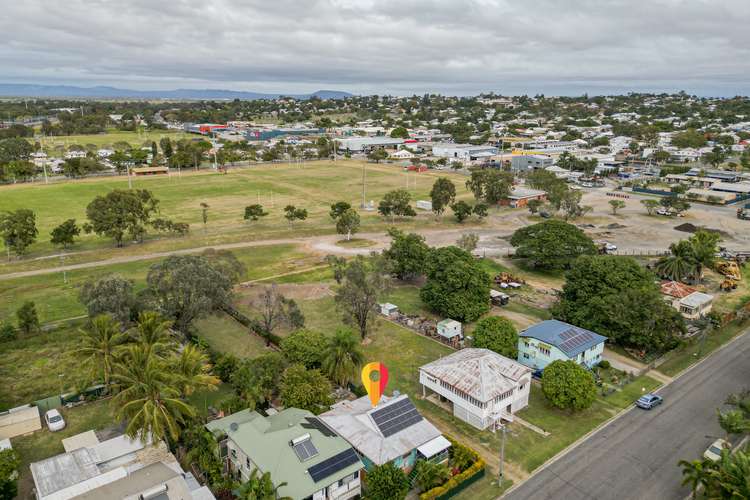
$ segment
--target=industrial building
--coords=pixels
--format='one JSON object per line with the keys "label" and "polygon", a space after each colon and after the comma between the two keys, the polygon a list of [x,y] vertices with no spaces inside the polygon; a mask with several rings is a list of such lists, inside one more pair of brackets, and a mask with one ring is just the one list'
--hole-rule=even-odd
{"label": "industrial building", "polygon": [[259,129],[249,130],[245,131],[245,136],[248,141],[263,141],[285,136],[313,136],[325,134],[325,128],[319,128],[293,127],[291,128]]}
{"label": "industrial building", "polygon": [[551,156],[543,155],[515,155],[511,157],[511,171],[518,173],[523,173],[540,169],[544,169],[553,165],[554,161]]}
{"label": "industrial building", "polygon": [[481,145],[477,146],[468,144],[459,144],[446,143],[433,145],[432,150],[433,156],[464,161],[471,161],[489,158],[498,155],[498,148],[491,146],[485,146]]}
{"label": "industrial building", "polygon": [[338,140],[338,149],[353,153],[362,152],[367,152],[378,148],[391,149],[395,149],[404,143],[404,139],[398,138],[394,138],[383,136],[377,136],[375,137],[352,137]]}

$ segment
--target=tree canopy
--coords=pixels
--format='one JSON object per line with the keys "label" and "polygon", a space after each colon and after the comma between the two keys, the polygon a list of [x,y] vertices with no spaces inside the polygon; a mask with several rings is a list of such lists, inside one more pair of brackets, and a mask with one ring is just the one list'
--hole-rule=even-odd
{"label": "tree canopy", "polygon": [[426,261],[430,250],[425,241],[424,237],[415,233],[407,233],[391,227],[388,232],[389,236],[392,238],[390,248],[383,250],[383,256],[389,261],[391,270],[395,276],[402,280],[412,279],[423,274]]}
{"label": "tree canopy", "polygon": [[516,248],[515,257],[528,259],[532,266],[545,269],[560,269],[567,268],[578,257],[582,255],[593,255],[597,253],[596,245],[582,230],[575,226],[562,221],[551,219],[516,230],[510,241],[511,245]]}
{"label": "tree canopy", "polygon": [[431,190],[430,194],[432,206],[432,209],[436,214],[441,215],[447,207],[451,205],[455,199],[456,195],[456,189],[454,183],[447,178],[441,177],[436,180]]}
{"label": "tree canopy", "polygon": [[490,279],[488,274],[469,253],[454,246],[450,246],[431,250],[426,263],[426,271],[427,281],[420,291],[420,296],[425,304],[438,313],[446,317],[461,321],[473,321],[489,310],[489,299]]}
{"label": "tree canopy", "polygon": [[542,377],[542,390],[546,398],[555,406],[562,409],[583,410],[592,405],[596,395],[596,386],[594,378],[591,372],[572,360],[556,360],[545,367]]}
{"label": "tree canopy", "polygon": [[552,313],[558,319],[596,332],[608,337],[611,343],[647,350],[661,351],[673,347],[686,326],[678,312],[664,302],[654,275],[630,257],[598,255],[594,256],[586,255],[576,260],[565,276],[566,280],[558,303],[553,306]]}
{"label": "tree canopy", "polygon": [[513,176],[510,172],[506,172],[498,169],[473,169],[471,173],[470,179],[466,181],[466,186],[474,195],[477,200],[483,201],[490,205],[494,205],[509,196],[512,190],[513,182]]}
{"label": "tree canopy", "polygon": [[38,232],[36,225],[36,218],[34,212],[28,209],[17,209],[16,211],[0,214],[0,236],[9,252],[12,250],[16,255],[21,256],[25,254],[27,249],[36,239]]}
{"label": "tree canopy", "polygon": [[475,328],[472,333],[473,339],[473,347],[489,349],[501,355],[511,359],[516,359],[518,352],[517,348],[518,344],[518,335],[515,327],[511,321],[506,318],[498,316],[489,316],[478,321]]}
{"label": "tree canopy", "polygon": [[89,232],[93,231],[94,233],[112,238],[118,247],[122,246],[123,238],[127,232],[133,240],[141,240],[146,232],[146,227],[150,222],[152,214],[156,212],[159,202],[150,191],[141,189],[131,190],[121,190],[117,189],[101,196],[97,196],[86,208],[86,212],[89,223],[85,228]]}

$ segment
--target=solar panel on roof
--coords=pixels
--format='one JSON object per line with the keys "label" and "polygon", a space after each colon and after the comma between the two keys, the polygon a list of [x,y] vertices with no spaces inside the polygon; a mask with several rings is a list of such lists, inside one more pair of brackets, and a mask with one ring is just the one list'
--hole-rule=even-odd
{"label": "solar panel on roof", "polygon": [[301,427],[309,429],[316,429],[322,434],[327,437],[335,437],[338,435],[332,431],[322,422],[318,419],[314,417],[306,417],[305,419],[308,423],[302,423]]}
{"label": "solar panel on roof", "polygon": [[333,456],[309,468],[308,472],[315,483],[336,473],[357,462],[359,459],[357,455],[352,448],[350,448]]}
{"label": "solar panel on roof", "polygon": [[373,420],[384,437],[388,437],[417,423],[423,419],[408,397],[398,402],[376,411],[371,414]]}
{"label": "solar panel on roof", "polygon": [[300,461],[305,461],[315,456],[319,453],[318,451],[310,439],[302,441],[292,445],[294,450]]}

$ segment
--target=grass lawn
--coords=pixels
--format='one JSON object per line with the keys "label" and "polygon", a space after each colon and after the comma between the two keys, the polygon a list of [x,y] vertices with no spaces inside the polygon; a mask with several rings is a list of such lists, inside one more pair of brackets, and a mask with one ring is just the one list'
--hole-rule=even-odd
{"label": "grass lawn", "polygon": [[511,300],[506,306],[502,306],[501,310],[507,310],[535,318],[541,321],[552,319],[552,315],[548,310],[520,302]]}
{"label": "grass lawn", "polygon": [[[161,251],[239,241],[286,238],[336,232],[329,215],[330,205],[337,201],[346,201],[357,207],[360,202],[362,161],[308,162],[302,166],[285,164],[262,165],[233,170],[226,175],[209,171],[136,178],[132,187],[151,190],[159,202],[160,216],[191,224],[191,233],[183,238],[156,238],[152,235],[144,244],[129,246],[125,249],[114,249],[110,240],[93,235],[83,235],[73,251],[100,250],[95,253],[86,253],[68,257],[68,262],[103,259],[115,255]],[[56,251],[49,242],[49,231],[70,217],[83,224],[87,204],[96,197],[117,188],[127,189],[126,177],[89,179],[51,184],[13,185],[0,187],[0,211],[28,208],[35,212],[39,236],[26,259],[0,265],[0,272],[52,266],[60,263],[55,259],[29,260]],[[404,187],[406,175],[398,166],[367,164],[367,197],[378,201],[387,191]],[[409,177],[416,179],[416,185],[408,188],[414,200],[426,198],[437,176],[452,177],[456,184],[459,197],[470,198],[464,184],[465,178],[455,173],[441,172],[426,172]],[[411,220],[399,221],[398,226],[406,231],[417,228],[460,227],[452,218],[446,217],[439,221],[430,214],[421,214]],[[381,231],[392,225],[375,212],[361,212],[361,232]],[[283,207],[290,204],[307,209],[309,218],[290,227],[284,217]],[[243,220],[244,206],[260,202],[269,213],[267,217],[252,223]],[[209,204],[207,226],[202,223],[200,202]]]}
{"label": "grass lawn", "polygon": [[195,407],[199,415],[204,417],[208,415],[208,408],[212,407],[216,408],[218,403],[234,394],[232,387],[228,384],[221,383],[214,391],[203,390],[195,392],[187,398],[187,401]]}
{"label": "grass lawn", "polygon": [[[110,274],[118,274],[134,281],[136,290],[143,288],[149,268],[159,260],[143,260],[129,263],[71,271],[67,272],[67,283],[64,282],[62,273],[9,280],[0,280],[0,321],[15,321],[14,315],[17,308],[27,301],[34,301],[42,323],[73,317],[85,314],[85,310],[78,300],[80,289],[86,281]],[[232,251],[247,268],[246,280],[250,280],[306,268],[319,264],[319,258],[304,252],[295,245],[286,244],[251,248],[239,249]]]}
{"label": "grass lawn", "polygon": [[665,361],[657,366],[657,370],[669,376],[675,376],[691,365],[704,358],[723,345],[750,327],[750,319],[743,322],[734,321],[710,334],[706,337],[705,342],[701,342],[700,339],[694,339],[683,347],[676,349],[665,355]]}
{"label": "grass lawn", "polygon": [[599,397],[610,404],[622,408],[627,408],[633,404],[641,395],[651,392],[663,384],[647,375],[641,375],[626,385],[619,391],[605,397]]}
{"label": "grass lawn", "polygon": [[79,334],[75,325],[1,344],[3,361],[0,365],[0,409],[6,409],[28,403],[63,392],[74,389],[84,375],[80,360],[72,353],[77,346]]}
{"label": "grass lawn", "polygon": [[36,462],[64,452],[62,443],[63,439],[88,430],[101,430],[114,425],[114,420],[110,410],[109,401],[104,400],[68,409],[62,407],[61,412],[66,422],[66,429],[53,433],[45,429],[40,430],[30,435],[13,438],[11,442],[13,447],[20,455],[21,461],[18,498],[24,500],[34,498],[32,493],[33,481],[29,467],[30,463]]}
{"label": "grass lawn", "polygon": [[420,288],[414,285],[398,284],[391,289],[385,300],[396,305],[402,313],[410,315],[418,315],[430,318],[437,319],[438,317],[432,312],[428,308],[422,301],[420,297]]}
{"label": "grass lawn", "polygon": [[250,358],[255,357],[268,350],[265,346],[265,341],[258,336],[250,332],[242,325],[225,313],[221,312],[196,321],[194,325],[199,337],[208,343],[211,349],[220,352],[231,353],[241,358]]}
{"label": "grass lawn", "polygon": [[173,130],[163,130],[143,131],[139,132],[133,131],[122,131],[113,129],[101,134],[90,134],[78,135],[45,137],[43,140],[43,148],[46,152],[54,154],[59,154],[59,147],[67,147],[73,145],[85,146],[92,144],[100,148],[107,147],[111,147],[118,142],[128,142],[134,147],[151,146],[151,142],[158,142],[163,137],[168,137],[174,141],[185,139],[193,139],[199,137],[195,134],[190,134]]}

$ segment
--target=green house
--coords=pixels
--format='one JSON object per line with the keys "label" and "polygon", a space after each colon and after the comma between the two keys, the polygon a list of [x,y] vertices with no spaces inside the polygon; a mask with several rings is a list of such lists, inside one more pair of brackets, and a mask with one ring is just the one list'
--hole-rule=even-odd
{"label": "green house", "polygon": [[220,444],[220,454],[225,463],[226,473],[244,483],[255,468],[261,473],[269,472],[275,485],[280,485],[278,493],[296,500],[344,500],[361,495],[360,471],[364,468],[362,462],[349,444],[326,426],[309,411],[291,408],[266,416],[254,411],[244,410],[208,423],[205,427],[215,435]]}

